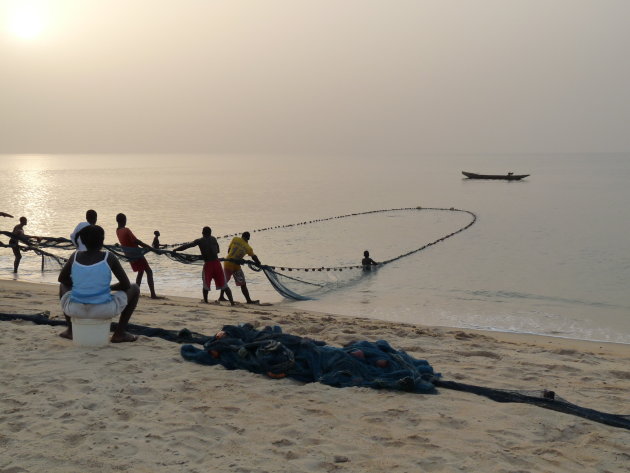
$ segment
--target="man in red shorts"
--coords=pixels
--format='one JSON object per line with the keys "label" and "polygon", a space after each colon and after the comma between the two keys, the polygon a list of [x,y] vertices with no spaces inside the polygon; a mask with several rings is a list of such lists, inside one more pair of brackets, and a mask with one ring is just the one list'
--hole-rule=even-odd
{"label": "man in red shorts", "polygon": [[[120,213],[115,217],[118,225],[116,232],[119,241],[125,253],[130,256],[136,253],[132,250],[141,247],[154,251],[151,247],[138,239],[135,236],[129,228],[126,228],[127,219],[125,214]],[[142,256],[129,262],[133,271],[138,273],[136,279],[136,284],[140,287],[145,271],[147,275],[147,281],[150,291],[152,300],[158,298],[155,292],[153,277],[153,272],[144,256]]]}
{"label": "man in red shorts", "polygon": [[220,250],[216,238],[211,235],[211,228],[207,226],[202,229],[202,237],[191,242],[178,247],[172,250],[175,252],[187,249],[197,245],[199,248],[204,261],[204,265],[202,273],[203,293],[203,301],[208,304],[208,293],[210,289],[211,280],[214,280],[216,289],[224,291],[232,305],[234,305],[232,294],[226,283],[223,268],[218,258],[218,254]]}

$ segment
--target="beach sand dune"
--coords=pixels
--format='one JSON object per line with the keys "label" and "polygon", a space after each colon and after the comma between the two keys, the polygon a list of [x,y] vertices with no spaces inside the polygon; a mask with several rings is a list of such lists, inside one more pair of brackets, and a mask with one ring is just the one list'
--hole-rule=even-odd
{"label": "beach sand dune", "polygon": [[[497,402],[472,394],[439,388],[437,396],[356,388],[339,389],[315,383],[305,384],[286,379],[276,380],[247,372],[200,365],[182,360],[178,345],[158,338],[141,337],[137,342],[94,349],[76,347],[58,336],[61,328],[19,321],[1,322],[0,395],[0,473],[41,472],[54,473],[127,471],[136,473],[229,471],[234,472],[578,472],[627,472],[630,464],[630,431],[530,405]],[[522,335],[486,333],[444,328],[415,326],[305,312],[288,305],[252,307],[203,304],[191,299],[173,298],[157,301],[142,297],[132,323],[156,327],[191,330],[210,335],[226,324],[281,325],[284,331],[340,345],[355,340],[384,340],[416,357],[427,359],[445,379],[492,387],[523,390],[548,389],[578,405],[621,414],[630,414],[630,346]],[[61,318],[55,286],[40,285],[0,280],[0,313],[33,314],[48,310],[53,318]]]}

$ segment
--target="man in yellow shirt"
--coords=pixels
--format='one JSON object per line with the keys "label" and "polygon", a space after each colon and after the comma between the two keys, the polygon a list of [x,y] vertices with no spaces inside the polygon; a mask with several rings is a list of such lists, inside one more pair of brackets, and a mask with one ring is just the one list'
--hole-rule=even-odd
{"label": "man in yellow shirt", "polygon": [[[226,281],[226,286],[233,275],[236,286],[240,287],[242,292],[245,297],[248,304],[255,304],[260,301],[251,299],[247,288],[244,274],[240,265],[237,262],[229,260],[242,260],[248,254],[256,264],[261,265],[260,261],[249,244],[250,232],[244,232],[241,237],[234,237],[229,245],[228,252],[226,259],[223,263]],[[219,298],[220,301],[225,301],[223,289]]]}

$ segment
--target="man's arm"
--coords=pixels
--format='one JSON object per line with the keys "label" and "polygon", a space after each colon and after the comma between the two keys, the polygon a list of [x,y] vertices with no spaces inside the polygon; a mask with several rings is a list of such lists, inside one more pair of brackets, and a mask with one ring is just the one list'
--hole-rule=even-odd
{"label": "man's arm", "polygon": [[16,226],[13,230],[13,236],[18,240],[24,242],[22,243],[30,244],[29,239],[38,239],[39,241],[39,237],[26,235],[22,227]]}
{"label": "man's arm", "polygon": [[192,241],[194,242],[187,243],[180,246],[171,250],[174,252],[181,251],[192,247],[196,245],[197,244],[196,241]]}
{"label": "man's arm", "polygon": [[147,249],[158,254],[161,253],[149,245],[143,242],[136,237],[130,229],[129,233],[137,245],[143,248]]}
{"label": "man's arm", "polygon": [[82,229],[82,223],[78,224],[70,235],[70,239],[75,246],[78,246],[77,240],[78,234]]}
{"label": "man's arm", "polygon": [[254,252],[253,248],[248,244],[246,248],[246,251],[248,255],[252,258],[255,263],[259,266],[261,265],[261,263],[257,256]]}
{"label": "man's arm", "polygon": [[149,245],[136,238],[136,243],[140,246],[144,248],[153,252],[159,253],[156,249]]}
{"label": "man's arm", "polygon": [[72,254],[61,270],[58,278],[58,282],[64,285],[69,288],[72,288],[71,269],[73,261],[74,263],[75,254]]}

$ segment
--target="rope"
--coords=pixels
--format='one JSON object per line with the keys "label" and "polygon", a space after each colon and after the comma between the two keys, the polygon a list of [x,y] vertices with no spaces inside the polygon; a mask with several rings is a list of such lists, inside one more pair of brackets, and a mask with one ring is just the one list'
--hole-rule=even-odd
{"label": "rope", "polygon": [[[415,249],[381,262],[378,265],[385,265],[423,250],[466,230],[476,222],[477,217],[472,211],[454,208],[419,207],[410,207],[383,209],[352,213],[289,224],[261,228],[250,231],[254,233],[295,227],[328,221],[372,214],[400,211],[419,211],[424,210],[457,212],[469,214],[472,218],[470,222],[453,232]],[[186,264],[202,263],[202,256],[172,251],[164,249],[160,250],[150,250],[142,248],[132,248],[116,245],[103,245],[106,249],[125,261],[134,261],[141,258],[148,253],[152,251],[157,254],[164,255],[175,261]],[[69,239],[58,237],[40,237],[38,246],[30,244],[25,250],[32,250],[58,260],[66,261],[66,259],[42,251],[40,247],[69,250],[74,250],[75,246]],[[266,265],[265,269],[276,271],[300,271],[307,272],[340,271],[355,269],[362,269],[361,265],[340,266],[332,267],[294,267]],[[238,236],[243,233],[231,233],[216,238],[228,238]],[[183,243],[163,245],[165,248],[184,245]],[[0,230],[0,234],[12,237],[12,233]],[[237,264],[247,264],[246,259]],[[6,246],[0,242],[0,246]],[[226,260],[220,258],[221,262]]]}
{"label": "rope", "polygon": [[[423,207],[418,206],[416,207],[410,207],[383,209],[351,213],[342,215],[282,225],[261,228],[253,230],[249,233],[256,233],[279,229],[295,227],[334,220],[366,215],[373,214],[400,211],[418,211],[422,210],[441,211],[459,212],[468,214],[473,218],[470,222],[456,231],[438,239],[419,248],[397,256],[388,260],[380,262],[379,265],[390,263],[404,257],[420,251],[447,239],[467,229],[475,223],[477,218],[476,214],[468,210],[453,208],[445,208]],[[270,266],[273,270],[278,269],[282,271],[342,271],[345,269],[362,269],[361,265],[353,266],[321,267],[282,267]],[[215,237],[218,239],[227,238],[231,238],[242,235],[239,232]],[[187,243],[167,244],[165,247],[176,247]]]}
{"label": "rope", "polygon": [[[289,224],[256,229],[251,231],[251,233],[295,227],[328,221],[372,214],[400,211],[419,211],[423,210],[456,212],[465,213],[471,216],[471,221],[457,230],[415,249],[381,262],[379,262],[379,266],[385,265],[428,248],[460,233],[471,227],[476,222],[477,218],[476,214],[468,210],[453,208],[445,208],[419,207],[410,207],[383,209],[352,213],[348,214]],[[362,269],[362,265],[341,266],[331,267],[291,267],[285,266],[263,265],[266,270],[277,271],[275,270],[292,272],[293,271],[313,272],[332,271],[340,271],[356,269]],[[216,238],[228,238],[241,235],[243,233],[233,233]],[[283,276],[289,278],[285,273]],[[179,246],[174,244],[169,246]],[[306,281],[299,280],[301,283]]]}
{"label": "rope", "polygon": [[[436,387],[449,389],[477,394],[502,403],[508,402],[532,404],[544,408],[580,417],[614,427],[630,430],[630,415],[613,414],[575,405],[558,396],[552,391],[543,390],[539,391],[507,390],[467,384],[435,378],[430,382]],[[178,343],[192,343],[203,344],[212,338],[201,334],[184,329],[177,331],[132,324],[128,324],[127,331],[133,334],[161,338],[167,341]],[[39,325],[47,325],[56,326],[67,325],[65,320],[52,320],[46,312],[33,315],[27,315],[0,313],[0,321],[26,320]],[[117,323],[112,323],[111,329],[115,330]]]}

